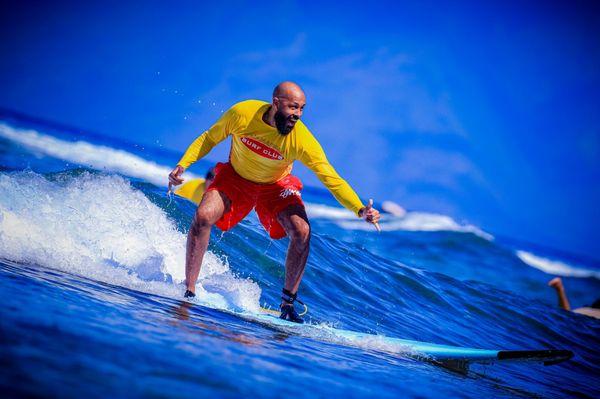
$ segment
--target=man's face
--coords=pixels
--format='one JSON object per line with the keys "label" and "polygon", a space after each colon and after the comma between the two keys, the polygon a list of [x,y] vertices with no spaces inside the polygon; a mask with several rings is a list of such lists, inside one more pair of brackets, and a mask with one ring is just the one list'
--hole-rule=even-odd
{"label": "man's face", "polygon": [[303,96],[291,96],[291,98],[285,97],[274,97],[274,103],[277,107],[277,109],[274,117],[276,126],[280,134],[287,135],[294,127],[297,121],[301,118],[306,102]]}

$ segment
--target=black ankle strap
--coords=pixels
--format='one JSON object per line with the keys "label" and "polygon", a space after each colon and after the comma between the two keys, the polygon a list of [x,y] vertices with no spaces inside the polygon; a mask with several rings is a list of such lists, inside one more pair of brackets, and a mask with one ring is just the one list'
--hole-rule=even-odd
{"label": "black ankle strap", "polygon": [[284,288],[282,291],[282,294],[281,299],[285,302],[292,305],[297,298],[297,293],[293,294],[291,292]]}
{"label": "black ankle strap", "polygon": [[301,300],[297,298],[297,293],[292,294],[291,292],[284,288],[282,291],[282,300],[288,304],[294,304],[292,303],[297,302],[302,305],[307,306]]}

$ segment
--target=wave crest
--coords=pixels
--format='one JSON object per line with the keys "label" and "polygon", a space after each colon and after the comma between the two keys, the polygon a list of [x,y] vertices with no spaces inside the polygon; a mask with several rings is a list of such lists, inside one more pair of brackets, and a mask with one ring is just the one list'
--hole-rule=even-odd
{"label": "wave crest", "polygon": [[[23,146],[29,150],[55,158],[104,171],[114,172],[133,177],[142,179],[162,187],[168,183],[168,175],[171,169],[122,150],[100,145],[96,145],[85,141],[77,141],[73,142],[59,139],[55,137],[37,132],[38,131],[13,128],[0,122],[0,136]],[[191,179],[199,177],[187,172],[186,177]]]}
{"label": "wave crest", "polygon": [[563,262],[542,257],[533,254],[519,249],[516,253],[519,258],[526,264],[549,274],[566,277],[574,277],[587,278],[592,277],[600,280],[600,272],[588,269],[578,268]]}
{"label": "wave crest", "polygon": [[[0,257],[13,261],[59,269],[105,282],[170,296],[181,295],[182,287],[176,286],[185,280],[185,235],[177,230],[174,222],[167,217],[163,210],[151,202],[142,192],[131,187],[128,181],[118,176],[99,175],[86,172],[77,176],[60,173],[54,181],[32,172],[20,172],[12,174],[0,174],[0,190],[4,195],[0,197]],[[258,309],[260,289],[256,283],[233,276],[227,263],[210,252],[206,252],[200,277],[199,296],[218,306],[231,306],[249,309]],[[207,292],[202,287],[212,287]]]}

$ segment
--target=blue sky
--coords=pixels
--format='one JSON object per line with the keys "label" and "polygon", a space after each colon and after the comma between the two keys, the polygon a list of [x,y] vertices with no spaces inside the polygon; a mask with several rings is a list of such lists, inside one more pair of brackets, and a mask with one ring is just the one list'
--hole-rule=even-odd
{"label": "blue sky", "polygon": [[[3,4],[0,14],[0,106],[138,142],[157,144],[181,151],[233,103],[248,98],[269,99],[274,84],[282,80],[297,80],[309,95],[304,120],[321,141],[332,163],[363,197],[395,200],[410,209],[439,212],[478,224],[490,231],[600,258],[596,229],[600,216],[600,15],[593,2],[538,3],[424,2],[327,3],[284,1],[259,3],[236,1],[225,4],[194,2],[125,2],[33,3]],[[296,169],[308,184],[319,185],[315,178],[301,166]],[[228,149],[225,144],[208,156],[215,161],[226,157]]]}

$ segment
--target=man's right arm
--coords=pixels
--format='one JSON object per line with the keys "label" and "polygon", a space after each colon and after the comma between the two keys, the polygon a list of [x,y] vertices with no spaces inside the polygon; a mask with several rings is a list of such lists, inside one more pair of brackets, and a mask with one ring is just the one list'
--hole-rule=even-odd
{"label": "man's right arm", "polygon": [[169,175],[169,192],[172,186],[177,186],[183,183],[182,174],[189,166],[210,152],[211,149],[226,138],[232,132],[239,120],[239,116],[233,106],[208,130],[198,137],[188,148],[176,166]]}
{"label": "man's right arm", "polygon": [[225,139],[231,132],[239,118],[239,117],[233,107],[221,116],[221,117],[212,127],[197,138],[188,148],[177,164],[179,166],[184,170],[188,168],[192,164],[209,153],[212,148]]}

